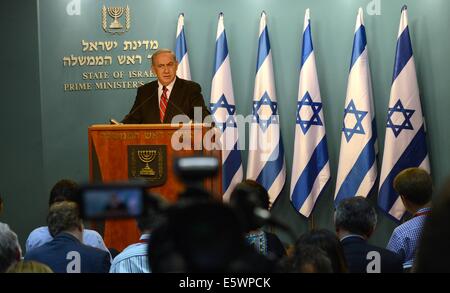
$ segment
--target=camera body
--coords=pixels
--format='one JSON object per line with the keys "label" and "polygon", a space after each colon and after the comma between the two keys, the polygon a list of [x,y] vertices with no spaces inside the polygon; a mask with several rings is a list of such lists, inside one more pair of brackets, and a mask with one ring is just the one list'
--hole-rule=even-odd
{"label": "camera body", "polygon": [[115,183],[111,184],[92,184],[80,186],[80,214],[83,219],[88,220],[99,220],[115,218],[137,218],[141,216],[145,209],[144,202],[146,194],[146,185],[139,183]]}

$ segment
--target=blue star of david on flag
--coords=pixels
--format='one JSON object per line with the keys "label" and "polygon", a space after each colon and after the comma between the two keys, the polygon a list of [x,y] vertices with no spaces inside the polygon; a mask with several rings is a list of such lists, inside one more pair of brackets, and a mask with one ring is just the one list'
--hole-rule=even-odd
{"label": "blue star of david on flag", "polygon": [[[410,120],[415,111],[416,110],[409,109],[405,109],[400,99],[396,102],[396,103],[393,108],[389,108],[388,113],[387,123],[386,127],[391,128],[396,138],[400,134],[402,130],[413,130],[413,127]],[[395,124],[392,120],[392,115],[396,112],[402,113],[404,117],[404,122],[400,125]]]}
{"label": "blue star of david on flag", "polygon": [[[265,91],[264,94],[261,98],[260,100],[256,101],[253,102],[253,122],[258,123],[263,132],[265,132],[272,123],[276,124],[278,123],[277,106],[277,102],[272,101],[268,95]],[[263,105],[267,105],[270,107],[271,111],[271,116],[266,119],[261,118],[258,112]]]}
{"label": "blue star of david on flag", "polygon": [[[367,115],[368,111],[360,111],[356,109],[355,105],[353,100],[351,100],[347,107],[344,110],[344,119],[342,132],[343,130],[345,137],[348,143],[351,140],[354,134],[365,134],[364,128],[363,128],[362,124],[363,118]],[[355,116],[356,122],[352,129],[345,126],[345,120],[348,114],[352,114]]]}
{"label": "blue star of david on flag", "polygon": [[[216,103],[210,103],[211,114],[212,114],[215,123],[218,128],[223,132],[224,132],[227,127],[235,127],[236,129],[237,125],[234,116],[236,109],[235,105],[229,104],[228,101],[224,95],[222,95]],[[227,118],[224,122],[218,121],[217,122],[216,115],[214,115],[219,108],[223,108],[226,109],[227,113]]]}
{"label": "blue star of david on flag", "polygon": [[[301,101],[297,102],[297,112],[296,123],[300,125],[301,128],[303,133],[306,134],[312,125],[323,126],[323,124],[320,118],[319,114],[322,108],[322,103],[318,102],[313,102],[313,101],[308,91],[304,96]],[[313,112],[313,114],[309,120],[306,120],[302,119],[300,114],[302,107],[310,107]]]}

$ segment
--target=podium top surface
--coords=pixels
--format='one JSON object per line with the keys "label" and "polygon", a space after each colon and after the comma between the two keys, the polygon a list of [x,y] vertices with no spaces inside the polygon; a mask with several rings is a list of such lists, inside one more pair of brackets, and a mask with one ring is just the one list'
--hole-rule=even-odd
{"label": "podium top surface", "polygon": [[210,128],[213,127],[209,124],[195,123],[184,124],[122,124],[118,125],[102,124],[96,124],[92,125],[87,129],[90,131],[100,131],[104,130],[113,131],[136,130],[144,130],[148,129],[155,130],[161,130],[178,129],[182,127],[187,128],[185,127],[198,128]]}

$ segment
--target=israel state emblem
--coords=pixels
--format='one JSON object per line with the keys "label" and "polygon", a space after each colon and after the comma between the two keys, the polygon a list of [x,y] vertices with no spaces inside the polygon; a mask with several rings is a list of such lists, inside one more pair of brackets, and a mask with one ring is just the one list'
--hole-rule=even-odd
{"label": "israel state emblem", "polygon": [[167,175],[167,164],[166,145],[128,145],[128,175],[129,179],[134,179],[138,178],[143,179],[152,187],[162,185],[165,183]]}
{"label": "israel state emblem", "polygon": [[[107,7],[103,4],[102,11],[102,27],[105,32],[113,34],[122,34],[129,31],[131,24],[130,9],[128,5],[125,7]],[[108,23],[108,19],[111,21]],[[124,21],[123,23],[120,21]]]}

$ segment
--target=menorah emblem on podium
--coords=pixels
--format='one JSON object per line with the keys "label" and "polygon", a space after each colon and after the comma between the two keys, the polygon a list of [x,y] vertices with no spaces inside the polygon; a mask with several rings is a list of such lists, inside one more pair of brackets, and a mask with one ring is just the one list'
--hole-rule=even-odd
{"label": "menorah emblem on podium", "polygon": [[157,152],[156,150],[140,150],[136,153],[138,153],[138,156],[141,161],[146,164],[146,166],[140,170],[140,175],[145,176],[155,176],[155,171],[151,168],[149,167],[149,163],[150,163],[156,158]]}
{"label": "menorah emblem on podium", "polygon": [[[110,7],[102,6],[102,26],[104,31],[114,34],[116,33],[118,34],[126,32],[130,29],[130,11],[129,6],[123,7]],[[119,18],[125,14],[125,29],[121,22],[120,24]],[[113,18],[113,20],[108,27],[107,23],[107,15]]]}

